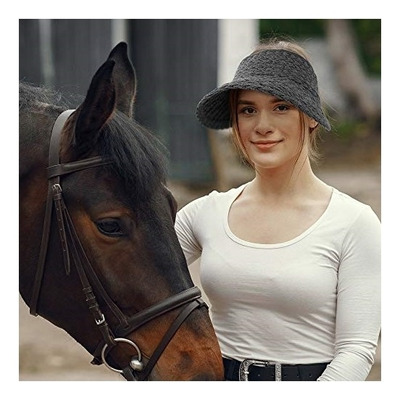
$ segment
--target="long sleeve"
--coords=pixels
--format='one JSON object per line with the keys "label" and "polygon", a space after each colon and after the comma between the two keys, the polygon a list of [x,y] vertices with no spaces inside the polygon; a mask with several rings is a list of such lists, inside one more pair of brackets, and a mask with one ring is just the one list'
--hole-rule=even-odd
{"label": "long sleeve", "polygon": [[366,379],[373,363],[380,330],[380,266],[381,262],[380,255],[380,222],[370,208],[365,208],[356,220],[346,235],[343,244],[341,260],[338,273],[337,304],[335,344],[335,352],[333,360],[318,380],[324,381],[353,381]]}

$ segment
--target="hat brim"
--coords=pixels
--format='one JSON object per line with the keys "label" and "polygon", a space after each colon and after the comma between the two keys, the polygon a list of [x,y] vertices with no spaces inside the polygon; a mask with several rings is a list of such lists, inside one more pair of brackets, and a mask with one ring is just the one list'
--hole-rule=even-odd
{"label": "hat brim", "polygon": [[[198,104],[196,113],[198,118],[203,125],[212,129],[226,129],[231,127],[231,119],[229,93],[232,89],[253,90],[272,95],[289,102],[315,120],[327,130],[329,131],[331,127],[320,106],[311,110],[309,107],[310,102],[307,99],[307,93],[302,85],[292,80],[282,78],[278,80],[275,78],[270,81],[263,79],[262,82],[248,79],[237,80],[223,85],[215,89],[203,97]],[[309,97],[316,97],[315,92]],[[293,99],[299,99],[294,102]]]}

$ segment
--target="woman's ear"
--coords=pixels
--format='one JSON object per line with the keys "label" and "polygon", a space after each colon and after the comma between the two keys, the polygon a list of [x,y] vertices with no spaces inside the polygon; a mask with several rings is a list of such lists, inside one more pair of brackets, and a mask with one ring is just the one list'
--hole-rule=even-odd
{"label": "woman's ear", "polygon": [[311,133],[316,127],[317,129],[318,123],[318,122],[311,118],[309,118],[309,123],[308,123],[310,131]]}

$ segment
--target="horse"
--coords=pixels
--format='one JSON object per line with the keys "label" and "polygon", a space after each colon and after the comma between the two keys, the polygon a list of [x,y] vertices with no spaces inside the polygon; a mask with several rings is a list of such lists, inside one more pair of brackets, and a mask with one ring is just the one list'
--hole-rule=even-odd
{"label": "horse", "polygon": [[91,354],[95,365],[103,364],[128,380],[223,380],[222,357],[205,302],[201,298],[200,290],[194,286],[174,229],[177,204],[166,184],[167,180],[164,151],[160,142],[133,118],[136,88],[136,74],[128,55],[127,43],[120,42],[92,77],[86,96],[76,109],[69,109],[57,92],[20,82],[19,202],[20,244],[19,290],[32,315],[39,315],[64,330]]}

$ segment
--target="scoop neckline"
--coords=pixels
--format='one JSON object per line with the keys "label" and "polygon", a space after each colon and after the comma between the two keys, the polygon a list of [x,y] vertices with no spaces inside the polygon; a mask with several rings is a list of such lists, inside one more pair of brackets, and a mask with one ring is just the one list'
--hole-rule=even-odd
{"label": "scoop neckline", "polygon": [[318,219],[308,228],[300,234],[293,238],[287,241],[278,243],[257,243],[244,240],[235,235],[231,230],[229,224],[229,214],[232,206],[234,202],[242,193],[246,187],[250,183],[247,183],[239,187],[237,191],[233,197],[229,202],[224,216],[224,228],[226,233],[230,239],[246,247],[259,248],[269,249],[286,247],[294,244],[300,241],[310,234],[321,222],[325,217],[333,202],[333,197],[336,192],[335,188],[331,187],[331,193],[329,201],[324,211]]}

